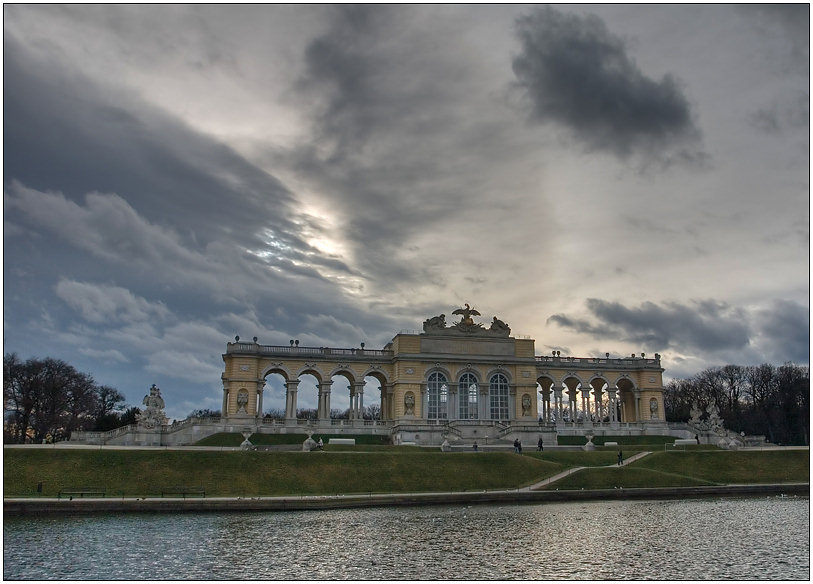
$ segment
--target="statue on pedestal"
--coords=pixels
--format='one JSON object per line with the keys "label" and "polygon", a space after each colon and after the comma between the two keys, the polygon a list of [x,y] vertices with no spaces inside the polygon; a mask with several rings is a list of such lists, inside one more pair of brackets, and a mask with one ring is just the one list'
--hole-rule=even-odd
{"label": "statue on pedestal", "polygon": [[153,383],[148,394],[144,397],[142,402],[146,407],[145,411],[140,411],[137,417],[138,425],[148,429],[152,429],[167,424],[168,420],[164,412],[165,403],[160,393],[160,389]]}

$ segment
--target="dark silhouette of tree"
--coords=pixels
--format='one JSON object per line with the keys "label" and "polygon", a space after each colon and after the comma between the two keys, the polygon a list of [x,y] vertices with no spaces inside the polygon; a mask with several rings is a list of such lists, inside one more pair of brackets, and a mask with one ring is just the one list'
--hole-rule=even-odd
{"label": "dark silhouette of tree", "polygon": [[103,431],[123,425],[121,416],[115,411],[123,409],[124,396],[112,387],[97,385],[90,374],[80,372],[66,362],[53,358],[20,360],[16,353],[4,354],[4,441],[15,443],[68,440],[73,431],[93,429]]}
{"label": "dark silhouette of tree", "polygon": [[709,404],[716,405],[727,429],[750,434],[765,435],[768,440],[775,443],[805,445],[809,443],[809,368],[787,363],[779,367],[769,364],[750,366],[729,365],[707,369],[687,379],[676,379],[669,382],[664,389],[664,404],[668,421],[684,422],[689,420],[691,405],[696,404],[704,411]]}

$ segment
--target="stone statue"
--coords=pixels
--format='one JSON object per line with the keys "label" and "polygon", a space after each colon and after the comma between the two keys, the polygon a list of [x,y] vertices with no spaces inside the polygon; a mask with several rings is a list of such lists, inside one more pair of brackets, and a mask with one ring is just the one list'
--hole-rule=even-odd
{"label": "stone statue", "polygon": [[164,412],[165,403],[161,396],[159,388],[153,383],[148,394],[143,398],[142,402],[146,407],[144,411],[140,411],[136,418],[139,425],[150,429],[162,426],[167,424],[168,420]]}
{"label": "stone statue", "polygon": [[244,389],[237,393],[237,400],[238,408],[237,413],[243,413],[243,414],[247,413],[246,409],[249,399],[248,393]]}
{"label": "stone statue", "polygon": [[440,314],[442,315],[432,317],[424,321],[423,326],[424,333],[433,330],[441,330],[446,329],[445,314]]}
{"label": "stone statue", "polygon": [[415,398],[413,392],[407,392],[404,397],[405,415],[414,415]]}
{"label": "stone statue", "polygon": [[655,398],[651,398],[650,401],[650,418],[653,419],[658,419],[658,406],[657,399]]}
{"label": "stone statue", "polygon": [[510,327],[503,321],[494,316],[493,321],[491,325],[489,330],[498,333],[503,334],[507,337],[510,333]]}
{"label": "stone statue", "polygon": [[457,324],[461,324],[465,326],[471,326],[476,325],[470,315],[480,316],[480,313],[476,309],[472,309],[468,303],[466,303],[464,308],[454,310],[451,314],[458,314],[462,315],[462,320]]}
{"label": "stone statue", "polygon": [[694,427],[701,427],[701,422],[702,410],[698,406],[696,401],[692,403],[692,407],[690,411],[691,418],[688,423]]}
{"label": "stone statue", "polygon": [[723,420],[719,416],[719,411],[716,405],[712,403],[710,403],[706,410],[708,414],[708,426],[710,430],[716,433],[721,434],[725,433],[723,426]]}
{"label": "stone statue", "polygon": [[522,398],[522,416],[526,416],[530,415],[531,409],[531,399],[528,394],[524,394]]}

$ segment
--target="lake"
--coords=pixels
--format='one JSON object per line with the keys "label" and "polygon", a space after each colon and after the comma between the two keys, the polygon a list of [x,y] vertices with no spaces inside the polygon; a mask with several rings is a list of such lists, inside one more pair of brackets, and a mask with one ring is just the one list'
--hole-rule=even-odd
{"label": "lake", "polygon": [[313,580],[357,579],[416,580],[438,579],[607,580],[631,579],[700,580],[753,579],[808,580],[810,576],[810,535],[809,498],[772,496],[759,498],[711,498],[684,500],[624,501],[502,505],[394,507],[316,511],[184,514],[89,515],[76,517],[9,518],[4,521],[4,579],[248,580],[252,579]]}

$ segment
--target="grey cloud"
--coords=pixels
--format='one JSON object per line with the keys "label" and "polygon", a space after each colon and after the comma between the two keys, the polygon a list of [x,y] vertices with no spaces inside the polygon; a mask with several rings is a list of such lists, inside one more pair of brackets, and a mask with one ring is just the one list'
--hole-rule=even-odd
{"label": "grey cloud", "polygon": [[808,307],[789,300],[778,299],[773,302],[772,306],[759,312],[756,321],[760,331],[764,338],[763,350],[776,362],[793,361],[797,363],[808,363],[810,354],[810,315]]}
{"label": "grey cloud", "polygon": [[140,297],[136,296],[126,289],[118,286],[101,286],[68,280],[61,280],[56,287],[56,295],[74,309],[81,313],[86,320],[94,323],[131,322],[165,318],[170,311],[161,303],[152,303]]}
{"label": "grey cloud", "polygon": [[664,351],[670,349],[691,349],[705,351],[717,351],[741,349],[748,346],[752,332],[744,312],[721,302],[709,300],[695,301],[691,306],[669,301],[661,305],[646,301],[638,307],[627,307],[617,302],[611,302],[598,299],[588,299],[586,303],[587,310],[599,323],[592,323],[586,319],[578,319],[563,315],[551,316],[551,322],[580,333],[595,335],[601,338],[613,338],[636,344],[653,351]]}
{"label": "grey cloud", "polygon": [[521,52],[513,58],[512,66],[517,79],[516,84],[530,99],[533,119],[542,123],[553,122],[566,128],[589,150],[606,151],[621,159],[637,156],[647,165],[656,162],[663,165],[674,162],[703,163],[706,158],[700,147],[700,132],[693,119],[690,105],[677,79],[667,73],[658,82],[646,76],[628,53],[624,40],[610,32],[600,18],[594,15],[579,16],[544,7],[520,18],[516,21],[516,32],[521,44]]}
{"label": "grey cloud", "polygon": [[[172,228],[184,238],[183,245],[202,247],[223,239],[247,249],[262,249],[268,244],[264,234],[271,233],[290,260],[308,259],[308,263],[319,265],[322,256],[303,239],[297,199],[278,179],[254,167],[231,149],[193,131],[171,117],[137,100],[136,96],[106,92],[76,72],[63,71],[32,58],[10,38],[5,39],[5,140],[16,145],[5,155],[4,180],[7,185],[14,180],[41,191],[58,188],[68,200],[76,201],[93,192],[115,193],[149,221]],[[329,259],[332,268],[343,269],[334,258]]]}
{"label": "grey cloud", "polygon": [[[737,6],[743,15],[751,19],[759,32],[772,34],[771,29],[778,27],[784,40],[787,44],[786,52],[783,56],[787,68],[802,74],[809,74],[810,58],[810,6],[806,3],[769,3],[767,4],[745,4]],[[774,51],[773,47],[764,50]]]}

